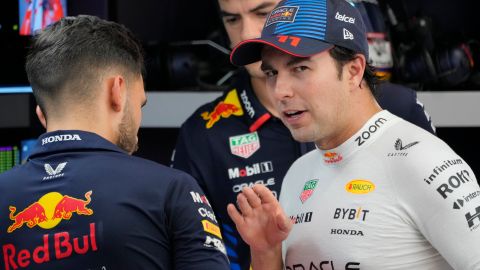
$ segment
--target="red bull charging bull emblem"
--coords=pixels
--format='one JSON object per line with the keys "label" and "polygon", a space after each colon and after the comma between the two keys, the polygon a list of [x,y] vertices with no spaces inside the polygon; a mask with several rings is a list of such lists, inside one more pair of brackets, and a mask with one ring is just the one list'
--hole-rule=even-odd
{"label": "red bull charging bull emblem", "polygon": [[[88,231],[81,235],[75,234],[74,236],[67,231],[57,232],[53,234],[44,233],[40,240],[30,239],[28,243],[32,246],[20,248],[13,243],[3,244],[2,248],[4,265],[6,270],[22,268],[26,268],[32,265],[47,263],[54,259],[58,260],[65,259],[75,254],[79,255],[83,255],[90,251],[97,251],[99,248],[97,244],[96,233],[96,226],[93,222],[88,225]],[[24,225],[30,229],[36,226],[46,229],[51,229],[58,225],[62,220],[70,220],[75,212],[78,215],[93,215],[93,210],[87,207],[91,200],[92,191],[89,191],[84,194],[85,199],[79,199],[66,195],[62,195],[57,192],[50,192],[41,197],[38,201],[31,204],[23,210],[18,212],[15,206],[9,206],[10,213],[9,218],[14,222],[7,229],[8,234],[20,229]]]}
{"label": "red bull charging bull emblem", "polygon": [[9,218],[13,221],[13,224],[8,227],[7,232],[10,233],[20,228],[25,224],[30,228],[38,226],[44,229],[50,229],[58,225],[63,219],[68,220],[72,217],[73,213],[80,215],[93,215],[93,210],[86,207],[91,201],[92,190],[85,193],[85,200],[79,199],[66,195],[62,195],[57,192],[51,192],[44,195],[36,202],[30,205],[23,210],[16,213],[17,210],[15,206],[9,206],[10,214]]}
{"label": "red bull charging bull emblem", "polygon": [[219,102],[215,107],[212,112],[203,112],[201,115],[202,118],[207,121],[206,128],[209,129],[217,122],[222,118],[227,118],[232,115],[239,116],[243,115],[243,111],[238,98],[237,91],[234,89],[228,93],[224,100]]}

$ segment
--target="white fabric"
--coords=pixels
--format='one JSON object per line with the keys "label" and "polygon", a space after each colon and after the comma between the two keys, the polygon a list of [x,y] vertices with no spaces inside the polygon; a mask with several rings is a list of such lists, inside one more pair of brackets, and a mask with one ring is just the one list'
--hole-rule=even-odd
{"label": "white fabric", "polygon": [[[326,269],[414,269],[418,270],[433,269],[480,269],[480,189],[471,168],[441,140],[427,132],[385,111],[381,111],[375,115],[351,138],[337,148],[326,151],[316,149],[296,161],[287,173],[281,189],[280,202],[287,215],[297,220],[290,234],[283,244],[282,252],[285,268],[289,270]],[[304,196],[304,203],[300,198],[308,180],[318,180],[311,196]]]}

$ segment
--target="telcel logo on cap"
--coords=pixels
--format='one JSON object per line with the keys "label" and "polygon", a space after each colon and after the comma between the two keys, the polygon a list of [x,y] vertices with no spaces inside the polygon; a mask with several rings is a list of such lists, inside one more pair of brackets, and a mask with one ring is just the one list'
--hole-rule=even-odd
{"label": "telcel logo on cap", "polygon": [[348,23],[354,24],[355,22],[355,18],[346,16],[345,14],[340,14],[337,10],[335,17],[335,19]]}

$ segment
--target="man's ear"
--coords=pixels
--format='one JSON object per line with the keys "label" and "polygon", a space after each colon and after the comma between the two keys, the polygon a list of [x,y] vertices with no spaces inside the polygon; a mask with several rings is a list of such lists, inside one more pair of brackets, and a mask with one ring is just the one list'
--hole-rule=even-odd
{"label": "man's ear", "polygon": [[122,110],[125,103],[126,97],[126,83],[124,77],[120,75],[116,75],[116,76],[110,78],[110,82],[108,84],[108,90],[111,108],[116,112],[120,112]]}
{"label": "man's ear", "polygon": [[41,109],[39,105],[37,105],[36,108],[36,114],[43,127],[46,129],[47,124],[45,115]]}
{"label": "man's ear", "polygon": [[366,66],[366,60],[365,56],[361,54],[357,54],[353,60],[351,60],[347,66],[348,68],[347,72],[349,81],[350,81],[352,87],[356,87],[360,86],[361,88],[361,84],[365,70]]}

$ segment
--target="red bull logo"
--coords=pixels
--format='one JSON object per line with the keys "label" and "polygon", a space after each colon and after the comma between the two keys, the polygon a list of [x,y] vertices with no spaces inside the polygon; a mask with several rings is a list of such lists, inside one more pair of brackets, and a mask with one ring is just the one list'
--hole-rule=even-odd
{"label": "red bull logo", "polygon": [[234,89],[228,93],[224,101],[220,101],[215,107],[212,112],[203,112],[201,115],[202,118],[207,121],[206,128],[209,129],[222,118],[227,118],[232,115],[239,116],[243,115],[243,111],[240,104],[236,90]]}
{"label": "red bull logo", "polygon": [[325,163],[330,163],[328,164],[335,163],[339,162],[343,160],[343,156],[342,155],[335,152],[325,152],[324,155],[324,159]]}
{"label": "red bull logo", "polygon": [[[13,244],[4,244],[2,247],[4,263],[7,270],[12,269],[25,268],[35,264],[49,263],[53,258],[58,260],[67,258],[75,254],[82,255],[90,251],[97,251],[96,230],[95,223],[90,223],[88,232],[83,235],[76,234],[73,236],[68,232],[59,232],[52,234],[43,234],[41,242],[35,244],[35,239],[29,240],[32,246],[37,244],[38,246],[20,249]],[[92,191],[89,191],[84,194],[85,199],[78,199],[67,195],[63,195],[57,192],[51,192],[44,195],[36,202],[31,204],[23,210],[18,212],[15,206],[9,206],[10,213],[9,218],[14,222],[7,229],[8,234],[20,229],[25,223],[28,228],[32,228],[36,226],[46,229],[51,229],[58,225],[62,220],[70,220],[75,212],[78,215],[93,215],[93,210],[86,206],[90,204]]]}
{"label": "red bull logo", "polygon": [[86,207],[91,201],[92,190],[85,193],[85,200],[79,199],[66,195],[62,195],[57,192],[51,192],[46,194],[39,199],[38,202],[33,203],[15,215],[16,210],[17,210],[15,206],[9,206],[10,213],[9,217],[14,223],[8,227],[7,232],[11,233],[26,224],[28,228],[32,228],[36,226],[46,229],[50,229],[58,225],[62,219],[68,220],[72,217],[73,213],[80,215],[93,215],[93,210]]}
{"label": "red bull logo", "polygon": [[[88,233],[76,237],[72,237],[69,232],[61,232],[53,234],[44,234],[39,245],[28,250],[27,248],[18,250],[16,246],[12,244],[6,244],[2,246],[5,268],[6,270],[24,268],[38,264],[48,263],[54,258],[58,260],[67,258],[75,254],[82,255],[90,251],[97,251],[98,249],[96,238],[96,230],[95,223],[90,223]],[[28,242],[35,243],[33,239]]]}

